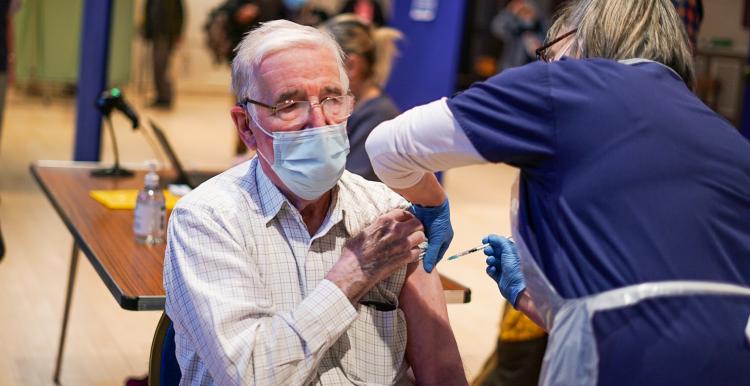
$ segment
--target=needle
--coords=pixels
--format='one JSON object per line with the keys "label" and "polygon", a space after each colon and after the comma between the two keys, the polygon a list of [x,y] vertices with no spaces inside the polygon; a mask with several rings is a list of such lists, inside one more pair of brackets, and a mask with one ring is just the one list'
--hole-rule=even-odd
{"label": "needle", "polygon": [[[491,245],[488,243],[482,245],[460,252],[447,258],[447,260],[453,260],[466,255],[482,250]],[[424,251],[420,255],[417,261],[423,260],[425,254],[424,250],[428,244],[425,242],[418,246]],[[513,238],[509,236],[508,240],[513,242]]]}
{"label": "needle", "polygon": [[453,260],[466,255],[482,250],[490,245],[491,244],[487,243],[464,251],[458,253],[447,258],[447,260]]}
{"label": "needle", "polygon": [[[487,243],[480,246],[475,247],[458,253],[447,258],[447,260],[454,260],[462,256],[463,256],[479,251],[483,250],[491,244]],[[511,236],[507,239],[513,244],[513,240]]]}

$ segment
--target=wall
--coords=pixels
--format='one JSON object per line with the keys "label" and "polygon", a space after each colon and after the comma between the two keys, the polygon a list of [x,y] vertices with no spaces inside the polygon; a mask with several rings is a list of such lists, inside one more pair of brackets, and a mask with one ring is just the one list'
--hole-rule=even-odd
{"label": "wall", "polygon": [[730,38],[733,42],[732,50],[740,52],[746,55],[750,41],[750,33],[742,26],[742,22],[744,7],[744,0],[704,0],[704,17],[699,36],[699,47],[706,47],[710,42],[712,38]]}
{"label": "wall", "polygon": [[[21,8],[14,18],[15,75],[17,83],[22,84],[33,82],[41,85],[50,84],[64,84],[75,83],[78,73],[80,36],[83,0],[26,0],[21,2]],[[132,0],[114,0],[112,6],[112,25],[111,30],[109,80],[113,84],[124,84],[130,82],[131,68],[131,43],[135,31],[133,23],[134,8]]]}
{"label": "wall", "polygon": [[[699,81],[698,93],[708,105],[727,118],[735,125],[740,125],[745,87],[744,76],[745,64],[750,42],[750,33],[742,25],[742,20],[744,13],[744,0],[704,0],[704,18],[698,37],[698,54],[696,58],[696,71]],[[727,47],[714,47],[713,40],[722,40],[732,43]],[[705,87],[701,87],[702,80],[709,83],[703,83]]]}

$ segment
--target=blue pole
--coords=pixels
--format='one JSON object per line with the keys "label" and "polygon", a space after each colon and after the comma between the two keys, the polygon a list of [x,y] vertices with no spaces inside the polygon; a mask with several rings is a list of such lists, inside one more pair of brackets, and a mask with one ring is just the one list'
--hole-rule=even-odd
{"label": "blue pole", "polygon": [[101,127],[102,115],[94,105],[97,98],[107,85],[107,74],[108,64],[112,0],[85,0],[83,8],[83,15],[80,44],[80,57],[77,90],[76,115],[76,132],[74,148],[74,161],[98,161],[100,155]]}
{"label": "blue pole", "polygon": [[[399,108],[404,110],[453,94],[455,90],[458,68],[465,9],[467,0],[400,0],[394,2],[392,25],[403,33],[405,38],[400,45],[400,55],[397,59],[385,92],[392,97]],[[443,173],[436,173],[438,179],[442,182]]]}
{"label": "blue pole", "polygon": [[399,108],[403,110],[438,99],[444,96],[450,96],[455,92],[466,4],[467,0],[400,0],[394,2],[391,25],[401,31],[405,38],[399,43],[400,55],[396,59],[393,71],[385,90],[394,100]]}
{"label": "blue pole", "polygon": [[[742,106],[741,118],[738,129],[746,138],[750,140],[750,76],[745,75],[742,80],[744,91],[743,101]],[[750,65],[750,55],[747,59],[747,65]]]}

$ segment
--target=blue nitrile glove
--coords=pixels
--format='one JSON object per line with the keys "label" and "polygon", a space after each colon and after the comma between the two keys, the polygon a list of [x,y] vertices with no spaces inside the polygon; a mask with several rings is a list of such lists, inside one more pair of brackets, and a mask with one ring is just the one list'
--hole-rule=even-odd
{"label": "blue nitrile glove", "polygon": [[426,272],[431,272],[435,266],[445,253],[453,237],[454,233],[450,221],[449,201],[446,199],[440,206],[432,207],[424,207],[419,205],[413,204],[409,210],[421,221],[424,227],[426,236],[428,240],[428,244],[423,261],[423,266]]}
{"label": "blue nitrile glove", "polygon": [[491,244],[483,250],[485,255],[489,256],[486,261],[488,266],[486,271],[491,278],[497,282],[501,294],[515,307],[519,296],[526,287],[524,279],[521,270],[520,261],[517,250],[514,243],[506,238],[494,234],[486,237],[481,242]]}

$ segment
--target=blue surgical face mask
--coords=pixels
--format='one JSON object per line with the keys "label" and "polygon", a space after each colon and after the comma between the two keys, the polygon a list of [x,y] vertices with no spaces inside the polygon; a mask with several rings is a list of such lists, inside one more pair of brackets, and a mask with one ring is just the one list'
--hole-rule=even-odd
{"label": "blue surgical face mask", "polygon": [[276,174],[291,191],[300,198],[307,200],[315,200],[334,187],[343,174],[349,149],[349,143],[346,130],[346,120],[339,124],[305,129],[296,131],[271,133],[263,128],[257,121],[254,116],[250,114],[257,127],[266,135],[273,139],[274,160],[272,164],[258,149],[257,153],[268,163]]}
{"label": "blue surgical face mask", "polygon": [[307,0],[283,0],[283,2],[286,8],[292,10],[298,10],[304,6],[307,2]]}

